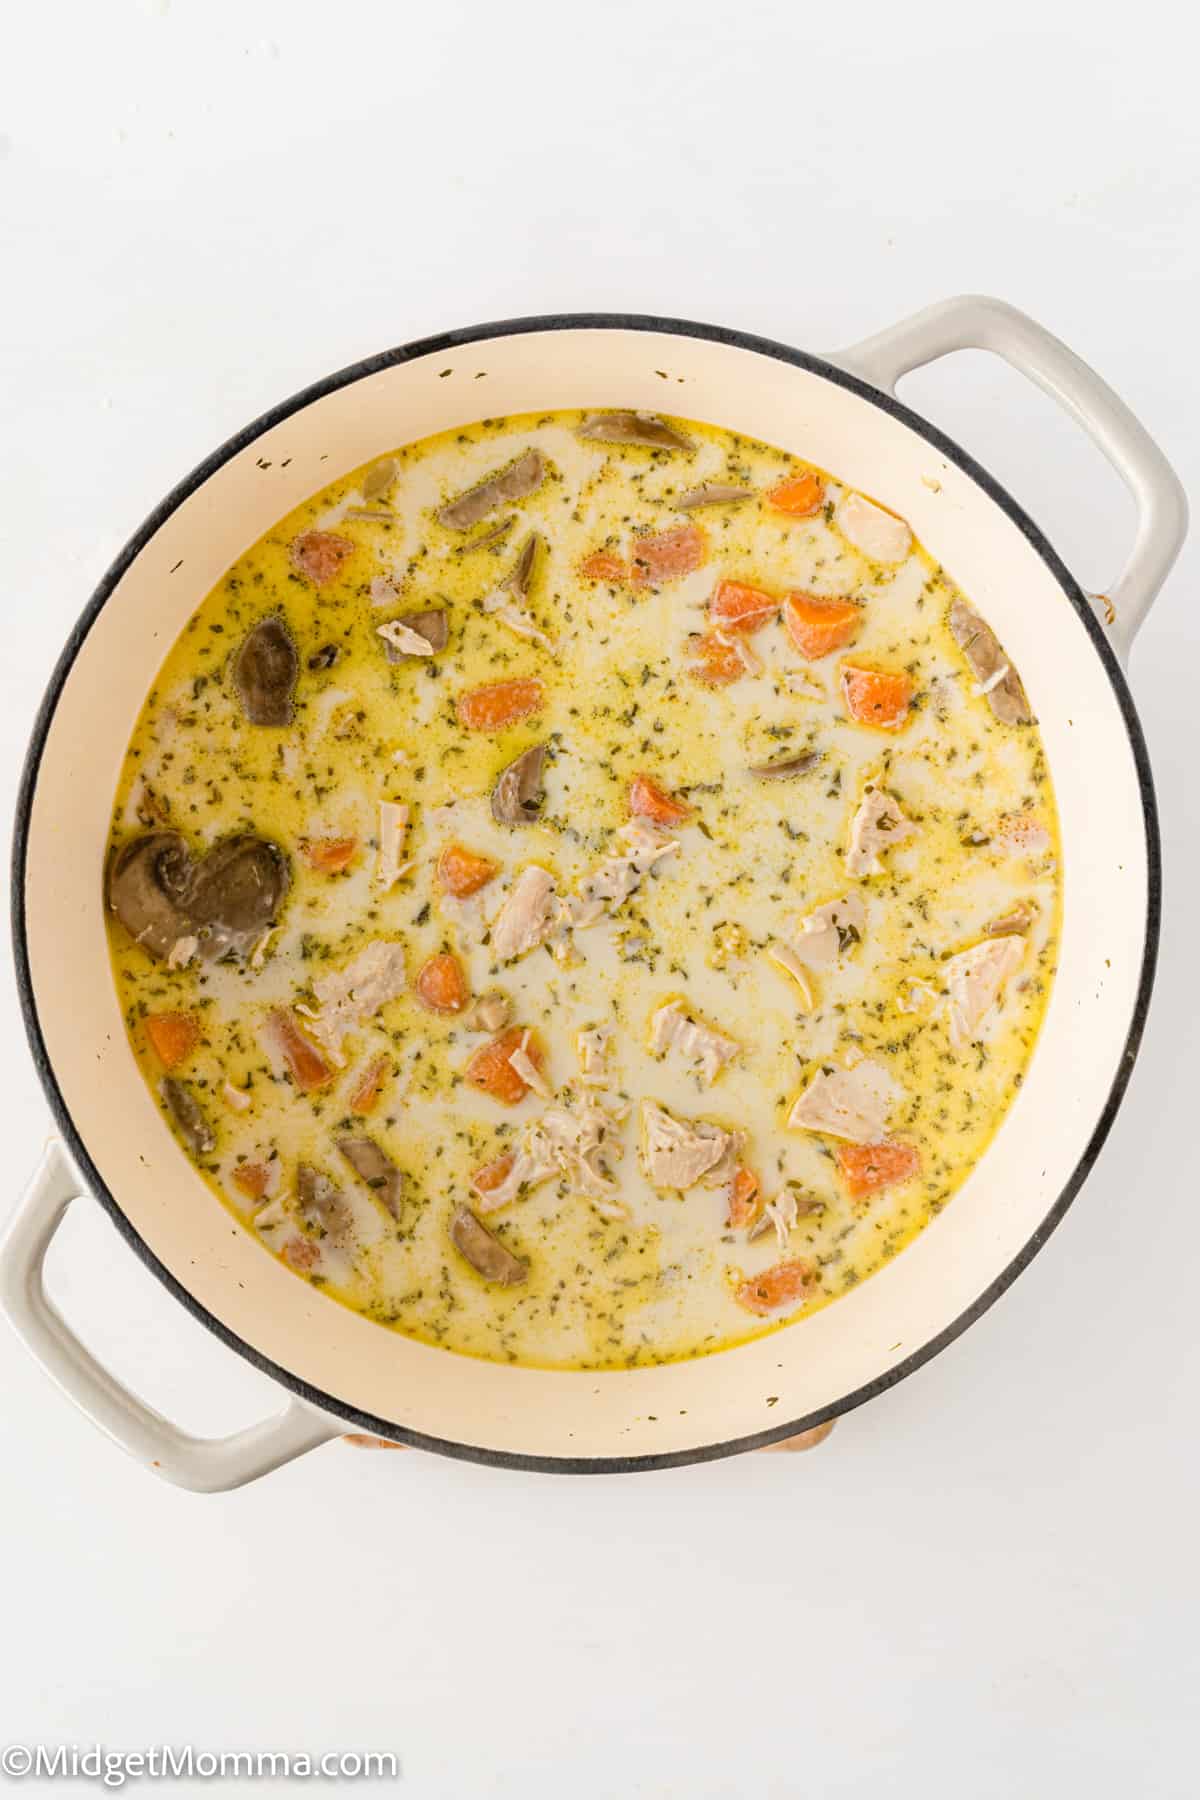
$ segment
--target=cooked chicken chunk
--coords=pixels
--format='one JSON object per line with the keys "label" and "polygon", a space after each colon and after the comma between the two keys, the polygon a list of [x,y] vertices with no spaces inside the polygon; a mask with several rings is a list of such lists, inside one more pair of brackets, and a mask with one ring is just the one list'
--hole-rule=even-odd
{"label": "cooked chicken chunk", "polygon": [[572,906],[573,922],[580,926],[590,925],[600,918],[606,910],[615,910],[638,889],[645,875],[658,862],[678,850],[679,842],[645,819],[637,818],[618,832],[619,849],[612,853],[581,883],[578,896]]}
{"label": "cooked chicken chunk", "polygon": [[948,1019],[951,1044],[957,1049],[976,1039],[987,1016],[1000,999],[1005,984],[1023,960],[1024,942],[1020,936],[1012,935],[988,939],[950,958],[945,966],[948,995]]}
{"label": "cooked chicken chunk", "polygon": [[788,1118],[788,1126],[817,1132],[858,1143],[868,1144],[877,1142],[885,1136],[889,1112],[899,1099],[902,1091],[885,1068],[870,1059],[863,1059],[852,1068],[821,1070],[795,1103]]}
{"label": "cooked chicken chunk", "polygon": [[370,943],[345,968],[314,979],[311,985],[322,1010],[317,1018],[307,1020],[307,1028],[338,1066],[344,1066],[343,1041],[346,1033],[356,1029],[406,989],[405,950],[400,943],[379,939]]}
{"label": "cooked chicken chunk", "polygon": [[664,1054],[674,1049],[711,1085],[725,1065],[737,1055],[740,1047],[736,1041],[707,1026],[697,1022],[688,1015],[681,1001],[676,1000],[659,1007],[651,1017],[651,1048],[655,1053]]}
{"label": "cooked chicken chunk", "polygon": [[707,1177],[719,1179],[724,1166],[736,1151],[737,1136],[705,1120],[689,1121],[678,1120],[656,1102],[644,1101],[642,1107],[642,1134],[641,1159],[646,1178],[657,1188],[686,1189]]}
{"label": "cooked chicken chunk", "polygon": [[503,962],[518,958],[545,942],[557,922],[554,877],[540,865],[530,863],[518,877],[491,927],[491,948],[497,960]]}
{"label": "cooked chicken chunk", "polygon": [[849,843],[846,858],[847,871],[852,876],[859,877],[881,873],[883,866],[880,858],[883,853],[917,835],[918,828],[903,812],[898,803],[878,786],[871,785],[867,790],[851,821]]}
{"label": "cooked chicken chunk", "polygon": [[849,492],[843,497],[836,510],[835,521],[845,537],[870,560],[883,563],[900,563],[909,555],[913,535],[905,522],[857,493]]}
{"label": "cooked chicken chunk", "polygon": [[852,944],[861,941],[865,931],[866,911],[861,896],[855,891],[842,898],[818,907],[802,919],[795,943],[796,951],[802,962],[812,968],[825,967],[835,962]]}

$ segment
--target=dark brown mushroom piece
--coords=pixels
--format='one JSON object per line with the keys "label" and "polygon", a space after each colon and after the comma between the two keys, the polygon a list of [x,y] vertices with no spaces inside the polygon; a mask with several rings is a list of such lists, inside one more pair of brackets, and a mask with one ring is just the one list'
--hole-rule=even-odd
{"label": "dark brown mushroom piece", "polygon": [[541,541],[540,534],[533,530],[524,544],[511,570],[499,585],[522,601],[528,599]]}
{"label": "dark brown mushroom piece", "polygon": [[106,886],[107,904],[133,938],[154,957],[168,959],[181,940],[196,939],[195,950],[207,961],[232,953],[244,959],[275,918],[291,884],[287,860],[275,843],[244,834],[222,840],[197,862],[178,833],[153,832],[134,839],[115,852],[109,863]]}
{"label": "dark brown mushroom piece", "polygon": [[451,1241],[458,1252],[485,1280],[507,1286],[520,1284],[527,1279],[528,1265],[511,1253],[503,1243],[488,1230],[466,1206],[459,1206],[452,1216],[449,1231]]}
{"label": "dark brown mushroom piece", "polygon": [[436,515],[440,523],[454,530],[463,531],[478,523],[499,505],[517,502],[526,498],[541,486],[546,472],[545,460],[540,451],[530,448],[511,463],[440,509]]}
{"label": "dark brown mushroom piece", "polygon": [[336,1148],[354,1171],[371,1190],[393,1219],[399,1219],[403,1192],[403,1173],[372,1139],[366,1136],[345,1136],[335,1139]]}
{"label": "dark brown mushroom piece", "polygon": [[[389,624],[397,624],[414,633],[428,644],[430,654],[437,654],[446,648],[449,636],[448,615],[444,609],[426,609],[401,615]],[[407,650],[384,636],[385,653],[388,663],[395,664],[421,659],[425,653],[415,650]]]}
{"label": "dark brown mushroom piece", "polygon": [[259,620],[243,640],[234,657],[231,672],[234,685],[244,716],[254,725],[280,727],[289,725],[293,718],[293,701],[299,670],[299,659],[295,643],[283,619],[277,614],[270,614]]}
{"label": "dark brown mushroom piece", "polygon": [[326,1237],[335,1246],[344,1247],[353,1235],[353,1214],[340,1189],[322,1172],[306,1162],[301,1162],[297,1167],[296,1208],[306,1224]]}
{"label": "dark brown mushroom piece", "polygon": [[694,452],[696,447],[693,441],[677,428],[656,414],[629,410],[590,415],[577,429],[576,435],[587,440],[620,444],[641,445],[654,448]]}
{"label": "dark brown mushroom piece", "polygon": [[516,517],[512,516],[490,527],[456,547],[455,554],[461,556],[469,555],[484,549],[497,548],[501,542],[512,530],[516,523]]}
{"label": "dark brown mushroom piece", "polygon": [[542,779],[546,750],[545,744],[536,744],[523,752],[504,769],[495,783],[491,798],[491,814],[499,824],[515,827],[525,826],[535,822],[539,817],[543,799]]}
{"label": "dark brown mushroom piece", "polygon": [[758,779],[770,780],[785,779],[808,773],[824,760],[824,751],[811,749],[772,760],[763,764],[751,766],[750,773]]}
{"label": "dark brown mushroom piece", "polygon": [[214,1149],[216,1142],[215,1134],[188,1084],[174,1077],[168,1077],[161,1080],[160,1091],[169,1114],[190,1153],[197,1157],[209,1155]]}
{"label": "dark brown mushroom piece", "polygon": [[1009,661],[995,634],[976,611],[961,599],[955,599],[950,608],[948,618],[951,633],[984,691],[993,715],[1004,724],[1025,725],[1033,722],[1033,714],[1018,674]]}
{"label": "dark brown mushroom piece", "polygon": [[717,482],[706,482],[691,488],[677,498],[674,504],[676,510],[694,510],[711,506],[739,504],[754,497],[755,489]]}

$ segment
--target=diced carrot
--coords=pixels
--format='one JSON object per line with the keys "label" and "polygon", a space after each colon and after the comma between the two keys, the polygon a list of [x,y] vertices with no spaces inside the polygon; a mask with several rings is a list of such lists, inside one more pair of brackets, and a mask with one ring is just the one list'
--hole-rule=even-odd
{"label": "diced carrot", "polygon": [[762,1317],[781,1307],[805,1296],[818,1277],[814,1263],[801,1257],[783,1261],[740,1283],[734,1292],[737,1303]]}
{"label": "diced carrot", "polygon": [[319,1247],[311,1241],[298,1235],[285,1242],[280,1251],[281,1258],[297,1270],[304,1271],[311,1269],[320,1256]]}
{"label": "diced carrot", "polygon": [[707,540],[702,528],[694,524],[686,524],[665,531],[636,538],[632,546],[632,565],[629,578],[635,585],[656,585],[680,578],[703,566],[707,558]]}
{"label": "diced carrot", "polygon": [[914,686],[909,676],[902,672],[888,672],[852,665],[844,665],[841,676],[843,695],[848,715],[856,722],[889,731],[900,730],[906,723]]}
{"label": "diced carrot", "polygon": [[727,1225],[731,1228],[738,1229],[751,1225],[759,1213],[760,1207],[758,1178],[746,1166],[738,1166],[730,1192]]}
{"label": "diced carrot", "polygon": [[334,1070],[299,1029],[292,1014],[287,1009],[277,1008],[270,1013],[268,1022],[275,1045],[286,1063],[293,1080],[302,1093],[312,1092],[324,1086],[333,1078]]}
{"label": "diced carrot", "polygon": [[457,698],[457,711],[459,722],[468,729],[491,732],[499,730],[540,710],[544,704],[544,692],[541,682],[530,678],[516,678],[468,689]]}
{"label": "diced carrot", "polygon": [[767,493],[767,505],[773,510],[791,517],[809,516],[818,511],[824,502],[825,490],[819,478],[810,472],[804,472],[780,483]]}
{"label": "diced carrot", "polygon": [[745,665],[735,646],[725,641],[712,632],[692,640],[691,647],[694,659],[689,665],[688,671],[697,681],[710,686],[723,686],[738,680],[745,672]]}
{"label": "diced carrot", "polygon": [[691,817],[694,810],[691,806],[667,793],[654,779],[643,773],[634,777],[630,784],[628,805],[631,816],[648,818],[657,824],[668,825],[681,823]]}
{"label": "diced carrot", "polygon": [[270,1169],[266,1163],[244,1162],[237,1165],[232,1174],[232,1182],[237,1189],[248,1198],[257,1200],[264,1196],[270,1177]]}
{"label": "diced carrot", "polygon": [[471,1178],[471,1185],[480,1196],[486,1197],[500,1187],[511,1172],[515,1159],[516,1151],[508,1151],[475,1171]]}
{"label": "diced carrot", "polygon": [[179,1066],[191,1052],[200,1037],[200,1028],[195,1018],[189,1013],[166,1012],[147,1015],[145,1021],[147,1035],[156,1054],[165,1069],[169,1071]]}
{"label": "diced carrot", "polygon": [[384,1085],[391,1071],[392,1066],[389,1058],[384,1054],[373,1059],[362,1072],[349,1095],[350,1110],[357,1116],[366,1116],[373,1111],[378,1102]]}
{"label": "diced carrot", "polygon": [[357,847],[357,839],[353,837],[343,838],[328,838],[303,841],[300,846],[302,857],[314,871],[327,874],[339,873],[346,869],[354,857]]}
{"label": "diced carrot", "polygon": [[343,565],[353,553],[355,546],[350,540],[333,533],[314,530],[299,535],[290,545],[290,557],[293,565],[300,573],[321,588],[337,577]]}
{"label": "diced carrot", "polygon": [[627,582],[630,577],[629,565],[620,557],[609,551],[597,551],[588,556],[579,566],[579,572],[584,579],[615,584]]}
{"label": "diced carrot", "polygon": [[[465,1071],[465,1078],[469,1084],[506,1105],[517,1105],[528,1090],[527,1084],[511,1065],[509,1058],[522,1044],[526,1034],[525,1029],[519,1026],[512,1026],[501,1032],[474,1054]],[[535,1038],[531,1035],[526,1051],[536,1068],[541,1066],[542,1054]]]}
{"label": "diced carrot", "polygon": [[455,841],[445,846],[438,859],[437,870],[438,879],[445,890],[456,898],[463,898],[475,894],[488,884],[497,874],[499,866],[492,858],[471,851]]}
{"label": "diced carrot", "polygon": [[779,612],[780,599],[752,585],[735,580],[723,580],[718,583],[709,603],[709,613],[714,625],[727,630],[733,629],[749,633],[758,629]]}
{"label": "diced carrot", "polygon": [[892,1140],[870,1145],[843,1143],[838,1145],[835,1152],[838,1169],[852,1198],[862,1198],[881,1189],[893,1186],[910,1179],[920,1171],[921,1163],[919,1151],[912,1145]]}
{"label": "diced carrot", "polygon": [[861,609],[851,601],[834,598],[821,598],[798,591],[790,594],[784,604],[784,625],[794,646],[807,660],[817,660],[842,647],[851,640],[863,616]]}
{"label": "diced carrot", "polygon": [[433,955],[423,966],[415,979],[415,990],[422,1003],[431,1010],[441,1013],[452,1014],[461,1011],[469,998],[469,989],[466,977],[459,960],[450,951]]}

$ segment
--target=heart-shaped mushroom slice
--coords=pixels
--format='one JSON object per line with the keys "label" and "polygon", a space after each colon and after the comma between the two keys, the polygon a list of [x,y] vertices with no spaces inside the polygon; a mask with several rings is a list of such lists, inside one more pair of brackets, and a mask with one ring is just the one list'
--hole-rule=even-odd
{"label": "heart-shaped mushroom slice", "polygon": [[222,840],[197,862],[178,833],[156,832],[133,839],[114,854],[108,868],[107,899],[110,908],[133,937],[154,957],[169,958],[183,940],[195,939],[194,949],[207,961],[232,953],[244,959],[274,920],[290,887],[288,863],[278,845],[245,833]]}
{"label": "heart-shaped mushroom slice", "polygon": [[288,726],[293,719],[293,701],[299,670],[299,658],[293,638],[279,614],[269,614],[259,620],[243,640],[232,662],[232,679],[245,717],[252,724],[271,727]]}
{"label": "heart-shaped mushroom slice", "polygon": [[491,801],[492,814],[499,824],[516,827],[528,825],[538,820],[543,799],[542,778],[546,749],[545,744],[536,744],[525,751],[503,770],[494,786]]}

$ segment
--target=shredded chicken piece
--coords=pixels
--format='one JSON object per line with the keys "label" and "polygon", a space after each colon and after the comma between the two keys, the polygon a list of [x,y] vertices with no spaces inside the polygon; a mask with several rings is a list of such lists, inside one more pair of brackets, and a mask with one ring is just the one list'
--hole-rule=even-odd
{"label": "shredded chicken piece", "polygon": [[675,999],[657,1009],[651,1019],[651,1049],[659,1055],[674,1049],[699,1072],[705,1082],[711,1086],[726,1064],[738,1054],[740,1047],[736,1041],[696,1021],[687,1014],[681,1001]]}
{"label": "shredded chicken piece", "polygon": [[188,935],[176,940],[167,958],[168,969],[177,970],[186,968],[195,956],[199,946],[199,940],[195,935]]}
{"label": "shredded chicken piece", "polygon": [[545,942],[559,921],[554,878],[540,865],[530,864],[518,876],[491,927],[491,947],[497,961],[510,961],[523,955]]}
{"label": "shredded chicken piece", "polygon": [[310,1020],[310,1032],[338,1066],[345,1066],[343,1040],[346,1033],[359,1027],[406,989],[405,949],[397,942],[380,939],[371,942],[344,969],[314,978],[312,986],[321,1008],[319,1016]]}
{"label": "shredded chicken piece", "polygon": [[390,575],[382,574],[374,577],[371,582],[369,591],[372,607],[381,608],[393,604],[399,597],[400,588],[396,580]]}
{"label": "shredded chicken piece", "polygon": [[877,786],[870,786],[851,820],[849,845],[846,856],[847,872],[855,878],[882,872],[881,854],[916,835],[919,829],[903,812],[897,801]]}
{"label": "shredded chicken piece", "polygon": [[625,1115],[625,1109],[606,1108],[595,1094],[585,1090],[565,1103],[549,1106],[526,1130],[503,1180],[479,1195],[478,1210],[487,1213],[498,1210],[516,1198],[521,1190],[561,1175],[592,1202],[610,1206],[604,1217],[628,1217],[624,1204],[613,1199],[617,1184],[603,1160],[607,1155],[620,1155],[620,1147],[612,1142],[613,1129]]}
{"label": "shredded chicken piece", "polygon": [[393,647],[406,655],[424,657],[434,655],[434,646],[429,640],[404,622],[397,619],[382,624],[376,628],[377,634]]}
{"label": "shredded chicken piece", "polygon": [[870,560],[885,563],[903,562],[911,549],[912,533],[904,521],[857,493],[849,492],[843,497],[836,510],[835,521],[845,537]]}
{"label": "shredded chicken piece", "polygon": [[1006,982],[1019,966],[1024,955],[1024,940],[1016,934],[988,939],[950,958],[945,966],[948,995],[949,1040],[955,1049],[960,1049],[977,1038],[987,1016],[1000,999]]}
{"label": "shredded chicken piece", "polygon": [[820,1071],[793,1106],[788,1119],[788,1127],[808,1130],[863,1144],[877,1143],[885,1136],[889,1112],[901,1097],[902,1090],[883,1066],[869,1059],[864,1059],[848,1069],[828,1069]]}
{"label": "shredded chicken piece", "polygon": [[612,1025],[604,1024],[597,1027],[578,1031],[576,1035],[576,1048],[582,1074],[585,1078],[599,1075],[606,1061],[612,1034]]}
{"label": "shredded chicken piece", "polygon": [[551,1099],[554,1091],[529,1054],[530,1032],[525,1030],[521,1042],[508,1058],[509,1063],[513,1070],[530,1089],[544,1099]]}
{"label": "shredded chicken piece", "polygon": [[791,670],[784,673],[783,684],[787,691],[798,696],[815,700],[824,700],[828,697],[825,689],[813,676],[804,671]]}
{"label": "shredded chicken piece", "polygon": [[907,1014],[917,1014],[936,999],[935,991],[925,983],[915,978],[906,978],[900,984],[897,991],[895,1004],[898,1010]]}
{"label": "shredded chicken piece", "polygon": [[713,633],[714,638],[722,645],[733,650],[740,660],[746,672],[751,675],[761,674],[764,666],[762,660],[751,646],[744,632],[731,632],[715,629]]}
{"label": "shredded chicken piece", "polygon": [[395,884],[412,866],[411,862],[401,862],[401,856],[409,820],[409,809],[407,805],[386,800],[379,803],[379,846],[376,863],[376,880],[385,892],[390,890]]}
{"label": "shredded chicken piece", "polygon": [[237,1088],[232,1082],[226,1081],[223,1085],[221,1091],[223,1100],[234,1111],[243,1112],[249,1109],[252,1103],[251,1097],[245,1090]]}
{"label": "shredded chicken piece", "polygon": [[622,847],[606,857],[594,871],[581,883],[578,895],[571,904],[571,919],[576,926],[583,927],[594,923],[608,911],[615,910],[639,888],[644,877],[657,863],[680,849],[679,840],[672,838],[648,820],[637,817],[616,834]]}
{"label": "shredded chicken piece", "polygon": [[797,1223],[799,1214],[797,1196],[792,1188],[785,1186],[773,1200],[765,1202],[759,1223],[752,1234],[757,1237],[760,1228],[764,1230],[770,1226],[774,1226],[779,1246],[786,1247],[791,1232]]}
{"label": "shredded chicken piece", "polygon": [[831,965],[855,943],[861,941],[866,927],[866,911],[861,896],[854,891],[841,898],[818,907],[802,919],[796,942],[797,954],[807,966],[815,968]]}
{"label": "shredded chicken piece", "polygon": [[643,1135],[641,1153],[644,1172],[653,1185],[660,1188],[685,1189],[705,1179],[714,1183],[728,1178],[740,1141],[739,1136],[704,1120],[685,1121],[677,1119],[657,1102],[643,1101],[642,1106]]}

